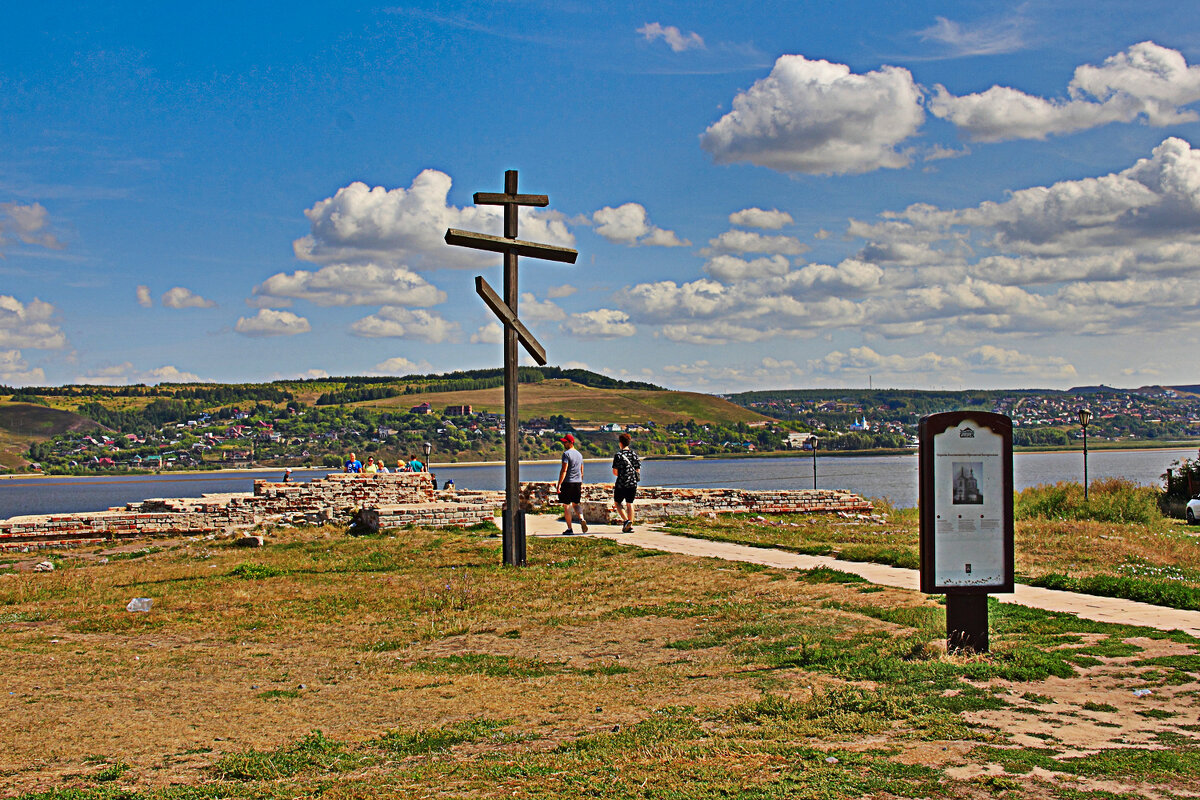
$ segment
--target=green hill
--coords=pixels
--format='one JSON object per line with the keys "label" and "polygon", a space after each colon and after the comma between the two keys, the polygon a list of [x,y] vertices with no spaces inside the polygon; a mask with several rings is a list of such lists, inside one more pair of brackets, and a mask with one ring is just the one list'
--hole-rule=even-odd
{"label": "green hill", "polygon": [[47,440],[62,433],[96,430],[102,428],[96,422],[72,412],[29,403],[10,403],[0,403],[0,469],[13,469],[30,463],[25,456],[32,443]]}

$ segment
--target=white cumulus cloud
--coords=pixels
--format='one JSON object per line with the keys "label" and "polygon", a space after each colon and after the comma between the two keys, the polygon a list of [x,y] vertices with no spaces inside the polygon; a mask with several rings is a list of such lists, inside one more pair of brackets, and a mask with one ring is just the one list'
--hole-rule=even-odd
{"label": "white cumulus cloud", "polygon": [[610,242],[632,246],[662,246],[666,247],[689,246],[690,242],[681,239],[672,231],[659,228],[649,222],[646,210],[641,204],[630,202],[617,207],[605,207],[593,213],[592,220],[596,227],[596,232]]}
{"label": "white cumulus cloud", "polygon": [[65,346],[67,342],[66,336],[53,321],[56,311],[54,306],[36,298],[26,304],[9,295],[0,295],[0,347],[10,348],[58,349]]}
{"label": "white cumulus cloud", "polygon": [[415,339],[436,344],[455,338],[460,329],[458,323],[448,321],[435,312],[391,306],[385,306],[376,313],[351,324],[350,331],[354,335],[366,338],[396,338]]}
{"label": "white cumulus cloud", "polygon": [[730,255],[717,255],[705,263],[704,271],[715,279],[727,283],[731,283],[747,279],[786,275],[791,268],[790,261],[782,255],[776,255],[749,260]]}
{"label": "white cumulus cloud", "polygon": [[739,226],[773,230],[777,230],[794,222],[793,218],[789,213],[775,209],[768,210],[752,207],[732,213],[729,217],[730,224]]}
{"label": "white cumulus cloud", "polygon": [[783,235],[769,235],[751,231],[737,230],[729,230],[710,240],[708,247],[702,250],[701,254],[706,256],[725,253],[759,253],[793,255],[799,255],[809,251],[809,246],[794,237]]}
{"label": "white cumulus cloud", "polygon": [[415,374],[424,374],[430,372],[433,368],[429,361],[423,360],[419,362],[414,362],[404,357],[393,357],[377,364],[367,374],[373,376],[399,376]]}
{"label": "white cumulus cloud", "polygon": [[173,287],[164,293],[161,304],[166,307],[178,309],[187,308],[211,308],[216,307],[216,303],[199,295],[184,287]]}
{"label": "white cumulus cloud", "polygon": [[518,307],[518,315],[522,320],[531,321],[562,321],[566,316],[566,312],[558,305],[548,300],[544,301],[538,301],[533,293],[522,293]]}
{"label": "white cumulus cloud", "polygon": [[479,328],[470,338],[470,343],[475,344],[501,344],[503,341],[503,326],[497,322],[490,322]]}
{"label": "white cumulus cloud", "polygon": [[154,303],[149,287],[145,285],[138,285],[136,288],[136,298],[139,306],[146,308],[152,307]]}
{"label": "white cumulus cloud", "polygon": [[137,370],[131,362],[124,362],[120,364],[96,368],[73,379],[72,383],[88,385],[110,385],[115,386],[137,384],[155,385],[165,383],[192,383],[201,382],[201,378],[194,373],[183,371],[172,365],[167,365],[147,370]]}
{"label": "white cumulus cloud", "polygon": [[9,202],[0,204],[0,247],[14,239],[25,244],[35,245],[60,250],[63,246],[50,229],[49,215],[47,209],[39,203],[24,205]]}
{"label": "white cumulus cloud", "polygon": [[[498,206],[453,207],[446,202],[452,182],[449,175],[427,168],[415,178],[409,188],[368,187],[364,182],[353,182],[304,212],[311,225],[310,233],[292,243],[297,258],[317,263],[346,262],[405,263],[410,269],[469,268],[498,263],[499,255],[445,244],[444,235],[448,227],[501,236],[504,215]],[[560,213],[523,208],[519,211],[520,239],[572,248],[575,242]]]}
{"label": "white cumulus cloud", "polygon": [[661,39],[670,47],[673,52],[681,52],[692,49],[704,49],[705,45],[703,38],[698,34],[694,32],[683,33],[677,26],[664,26],[657,22],[645,24],[635,31],[643,36],[646,41],[651,42]]}
{"label": "white cumulus cloud", "polygon": [[309,321],[305,318],[288,311],[280,311],[263,308],[253,317],[240,317],[235,325],[235,331],[246,336],[257,337],[265,337],[285,335],[290,336],[309,332],[311,328]]}
{"label": "white cumulus cloud", "polygon": [[636,334],[636,328],[629,320],[629,315],[622,311],[614,309],[598,309],[593,311],[584,312],[573,315],[562,323],[563,330],[576,337],[588,339],[608,339],[629,337]]}
{"label": "white cumulus cloud", "polygon": [[1199,118],[1195,111],[1182,108],[1200,100],[1200,66],[1189,66],[1180,52],[1146,41],[1106,59],[1101,66],[1083,65],[1077,68],[1068,88],[1068,97],[1048,99],[1028,94],[1010,87],[994,86],[982,92],[957,97],[938,84],[929,104],[931,114],[951,121],[970,138],[980,141],[1000,141],[1014,139],[1042,139],[1049,135],[1070,133],[1116,122],[1129,122],[1141,117],[1147,124],[1158,126],[1194,121]]}
{"label": "white cumulus cloud", "polygon": [[41,367],[31,367],[22,357],[21,350],[13,349],[0,352],[0,384],[16,387],[19,386],[44,385],[46,375]]}
{"label": "white cumulus cloud", "polygon": [[288,306],[296,299],[306,300],[320,306],[388,305],[407,306],[430,306],[446,301],[446,294],[406,267],[385,267],[373,263],[359,264],[330,264],[316,271],[299,270],[290,274],[281,272],[271,276],[253,289],[252,305],[268,307]]}
{"label": "white cumulus cloud", "polygon": [[770,74],[733,99],[733,110],[709,127],[701,137],[701,145],[719,164],[745,162],[784,172],[823,174],[863,173],[881,168],[899,168],[909,165],[911,157],[896,147],[917,132],[924,120],[921,91],[906,68],[888,66],[863,74],[852,73],[847,65],[793,55],[780,56]]}

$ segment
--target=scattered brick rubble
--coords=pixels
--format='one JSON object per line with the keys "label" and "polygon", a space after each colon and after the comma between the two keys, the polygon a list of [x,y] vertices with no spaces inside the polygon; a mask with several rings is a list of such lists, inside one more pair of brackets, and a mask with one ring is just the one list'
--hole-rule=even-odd
{"label": "scattered brick rubble", "polygon": [[[335,473],[312,481],[283,483],[255,480],[253,493],[206,494],[199,498],[151,499],[104,511],[14,517],[0,521],[0,550],[26,550],[55,545],[104,542],[119,539],[247,531],[261,525],[287,526],[332,523],[352,525],[354,529],[374,531],[411,524],[432,527],[469,526],[492,521],[504,502],[503,491],[435,490],[428,474],[393,473],[369,476]],[[640,487],[636,510],[640,521],[707,513],[796,513],[813,512],[870,513],[871,503],[854,494],[833,490],[766,491]],[[617,519],[611,503],[612,484],[586,484],[582,495],[585,518],[595,522],[613,522]],[[558,505],[552,482],[522,483],[521,507],[532,512]]]}

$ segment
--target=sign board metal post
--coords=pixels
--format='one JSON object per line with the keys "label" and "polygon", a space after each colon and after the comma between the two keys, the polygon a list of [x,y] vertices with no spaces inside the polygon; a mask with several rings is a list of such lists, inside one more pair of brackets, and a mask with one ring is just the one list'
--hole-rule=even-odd
{"label": "sign board metal post", "polygon": [[529,352],[539,366],[547,364],[545,351],[518,317],[518,257],[523,256],[574,264],[578,253],[573,249],[518,240],[518,211],[520,206],[544,207],[550,204],[546,195],[518,195],[518,172],[510,169],[505,174],[505,189],[503,193],[474,193],[476,205],[500,205],[504,209],[504,237],[451,229],[446,232],[445,241],[449,244],[503,254],[504,278],[502,299],[481,276],[476,276],[476,291],[504,325],[505,472],[505,506],[503,514],[503,560],[506,565],[526,565],[525,520],[519,506],[519,470],[520,448],[518,394],[518,342]]}
{"label": "sign board metal post", "polygon": [[920,487],[919,491],[921,591],[946,594],[948,648],[985,652],[989,649],[987,595],[1014,591],[1014,560],[1012,426],[1010,417],[988,412],[964,411],[937,414],[921,418],[919,430]]}

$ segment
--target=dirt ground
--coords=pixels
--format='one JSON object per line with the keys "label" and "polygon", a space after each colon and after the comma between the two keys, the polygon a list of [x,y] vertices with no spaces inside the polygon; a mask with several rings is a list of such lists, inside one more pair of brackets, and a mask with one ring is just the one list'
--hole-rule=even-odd
{"label": "dirt ground", "polygon": [[[635,724],[663,706],[728,707],[758,698],[765,684],[723,646],[684,650],[667,645],[705,632],[707,620],[701,616],[596,617],[575,624],[565,608],[590,601],[586,593],[541,597],[536,623],[523,614],[491,617],[456,634],[390,644],[387,620],[368,616],[349,624],[335,612],[298,630],[292,629],[287,604],[306,598],[304,589],[284,584],[263,598],[252,581],[235,586],[232,607],[209,623],[156,625],[151,612],[140,629],[88,630],[69,614],[38,618],[38,586],[31,582],[20,613],[0,614],[0,769],[1,797],[71,785],[105,763],[126,762],[144,787],[197,782],[221,754],[280,746],[316,730],[341,741],[360,742],[398,728],[427,727],[486,717],[536,738],[522,747],[551,748],[559,742]],[[1134,746],[1153,748],[1164,731],[1194,738],[1199,719],[1196,684],[1145,686],[1148,669],[1132,663],[1150,657],[1195,655],[1192,646],[1165,639],[1136,639],[1138,655],[1106,658],[1068,678],[998,683],[1009,707],[967,713],[969,723],[1006,732],[1015,747],[1055,746],[1069,756]],[[745,576],[726,569],[695,569],[700,560],[664,555],[654,559],[658,576],[674,574],[682,587],[722,580],[748,582],[748,595],[789,593],[815,608],[862,601],[854,587],[775,581],[769,571]],[[896,733],[846,739],[846,747],[895,747],[900,761],[949,767],[948,775],[965,780],[1002,772],[996,764],[964,762],[974,743],[914,741]],[[529,675],[441,674],[413,667],[464,654],[480,654],[560,666],[556,672]],[[89,580],[93,571],[129,563],[115,559],[149,547],[143,541],[115,548],[78,550],[69,555],[91,566],[60,569],[60,579]],[[769,675],[770,691],[803,701],[835,680],[826,675],[786,668]],[[385,594],[404,592],[404,577],[383,572],[357,577],[353,592]],[[1141,791],[1136,783],[1070,778],[1071,787],[1117,792]],[[163,559],[203,547],[205,543],[155,542]],[[912,602],[911,593],[889,589],[870,595],[877,604]],[[239,554],[226,551],[191,570],[224,570]],[[32,554],[11,571],[26,575],[46,554]],[[251,628],[240,625],[235,609],[255,606]],[[118,581],[113,590],[132,596],[141,583]],[[1060,783],[1068,779],[1048,773],[1039,777]],[[896,627],[872,619],[863,626]]]}

